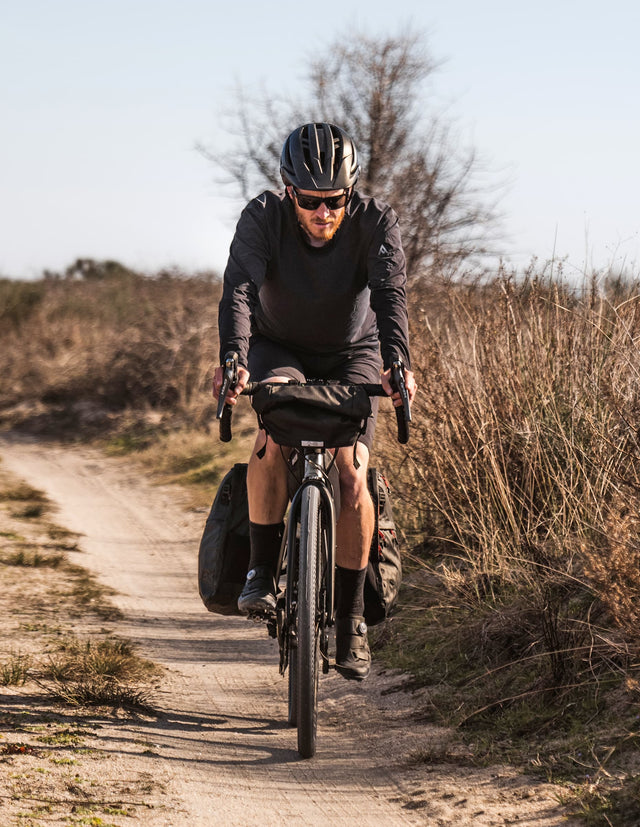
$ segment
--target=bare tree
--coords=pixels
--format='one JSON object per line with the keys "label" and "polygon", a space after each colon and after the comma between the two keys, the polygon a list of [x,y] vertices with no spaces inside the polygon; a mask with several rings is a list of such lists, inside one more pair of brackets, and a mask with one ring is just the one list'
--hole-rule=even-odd
{"label": "bare tree", "polygon": [[438,66],[429,56],[420,35],[406,34],[395,37],[374,38],[356,35],[348,44],[338,43],[312,65],[309,80],[311,105],[279,101],[264,93],[260,101],[250,101],[240,89],[231,118],[238,143],[230,164],[213,149],[199,148],[212,161],[227,172],[248,199],[264,188],[280,188],[278,162],[283,139],[295,125],[314,120],[326,120],[339,124],[355,139],[363,169],[358,189],[388,201],[401,217],[409,275],[420,276],[431,266],[450,269],[473,256],[486,252],[498,222],[491,188],[479,182],[479,164],[473,150],[458,149],[450,126],[442,117],[429,111],[426,84]]}
{"label": "bare tree", "polygon": [[436,65],[423,53],[417,36],[407,36],[377,40],[366,37],[357,38],[348,46],[340,44],[330,50],[329,55],[316,61],[311,71],[311,83],[321,111],[334,113],[339,122],[357,141],[364,168],[364,184],[369,190],[385,191],[391,173],[396,165],[395,159],[402,159],[411,149],[414,135],[420,124],[418,92],[423,83],[434,71]]}

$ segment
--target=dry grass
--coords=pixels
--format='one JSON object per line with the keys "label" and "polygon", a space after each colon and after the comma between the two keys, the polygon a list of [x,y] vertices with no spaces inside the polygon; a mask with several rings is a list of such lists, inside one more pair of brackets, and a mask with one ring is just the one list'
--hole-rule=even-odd
{"label": "dry grass", "polygon": [[35,680],[55,697],[74,706],[98,705],[149,711],[148,697],[144,685],[157,671],[154,665],[138,657],[128,641],[110,638],[81,640],[70,635],[58,647],[55,653],[50,654]]}
{"label": "dry grass", "polygon": [[[637,284],[590,284],[580,290],[532,275],[520,281],[504,276],[482,285],[452,286],[440,293],[437,313],[429,309],[428,296],[413,308],[421,389],[410,451],[402,451],[382,440],[387,465],[403,468],[391,476],[403,504],[405,530],[414,543],[413,581],[390,653],[396,664],[413,669],[419,680],[434,686],[429,714],[456,723],[476,744],[476,756],[496,756],[520,743],[527,751],[536,744],[540,769],[556,778],[599,775],[598,795],[614,776],[597,772],[604,755],[616,771],[635,767],[640,646],[638,619],[640,577],[638,532],[640,508],[639,382],[640,291]],[[562,748],[552,741],[564,736]]]}
{"label": "dry grass", "polygon": [[[602,278],[577,288],[533,270],[520,279],[502,272],[481,282],[414,284],[411,299],[414,367],[420,381],[411,442],[406,449],[394,444],[394,414],[383,405],[374,459],[391,477],[396,509],[407,543],[407,586],[398,618],[384,631],[388,659],[431,687],[430,704],[420,713],[456,724],[473,745],[473,760],[519,760],[535,745],[538,770],[555,777],[599,779],[597,787],[583,787],[593,824],[601,823],[598,800],[633,800],[637,757],[636,712],[640,694],[640,541],[640,462],[637,425],[640,420],[640,290],[637,282]],[[219,283],[167,273],[152,280],[109,265],[84,264],[68,277],[28,285],[0,283],[2,417],[6,423],[108,439],[111,450],[131,453],[166,479],[193,483],[199,505],[209,502],[221,474],[246,451],[253,427],[248,412],[236,420],[237,441],[226,447],[217,441],[208,386],[210,372],[217,359],[216,313]],[[610,779],[626,765],[627,786],[616,788]]]}
{"label": "dry grass", "polygon": [[[637,536],[640,453],[635,424],[640,410],[637,339],[640,332],[640,299],[635,293],[611,299],[593,286],[590,292],[579,294],[532,278],[519,285],[507,277],[483,288],[452,290],[449,309],[434,325],[425,317],[428,339],[420,358],[422,394],[417,403],[413,443],[405,461],[407,491],[426,547],[447,553],[437,571],[452,593],[471,607],[503,605],[516,592],[526,591],[528,605],[539,610],[542,636],[551,652],[558,636],[584,638],[584,625],[596,610],[633,645],[640,642],[631,609],[640,595]],[[558,623],[572,594],[591,594],[590,606]]]}

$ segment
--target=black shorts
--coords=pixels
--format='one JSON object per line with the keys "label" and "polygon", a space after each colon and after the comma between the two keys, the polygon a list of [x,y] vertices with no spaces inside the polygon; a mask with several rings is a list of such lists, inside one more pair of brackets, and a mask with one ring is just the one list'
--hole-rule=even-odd
{"label": "black shorts", "polygon": [[[292,347],[282,345],[260,335],[253,335],[251,341],[248,358],[248,366],[251,381],[262,381],[275,376],[283,376],[301,381],[312,379],[338,380],[348,383],[379,383],[382,364],[378,346],[359,347],[332,354],[303,352]],[[370,452],[373,442],[379,401],[378,397],[371,397],[372,413],[367,423],[366,431],[358,440],[366,445]]]}

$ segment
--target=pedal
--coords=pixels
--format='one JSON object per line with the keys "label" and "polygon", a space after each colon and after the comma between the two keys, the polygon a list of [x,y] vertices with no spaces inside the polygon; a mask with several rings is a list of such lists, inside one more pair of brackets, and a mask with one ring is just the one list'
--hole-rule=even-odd
{"label": "pedal", "polygon": [[256,623],[265,623],[269,624],[271,623],[276,624],[276,615],[274,609],[263,608],[265,609],[255,609],[250,611],[246,614],[246,618]]}

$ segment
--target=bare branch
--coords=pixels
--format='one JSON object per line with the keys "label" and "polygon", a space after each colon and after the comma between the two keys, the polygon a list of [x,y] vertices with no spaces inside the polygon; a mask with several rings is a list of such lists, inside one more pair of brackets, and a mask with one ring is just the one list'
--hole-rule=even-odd
{"label": "bare branch", "polygon": [[313,104],[306,106],[272,97],[263,91],[259,98],[249,99],[241,88],[236,91],[229,132],[238,136],[233,151],[224,153],[200,147],[201,152],[233,181],[247,200],[264,189],[281,188],[278,172],[279,156],[284,138],[296,125],[317,119],[337,123],[353,137],[358,148],[363,171],[358,188],[390,203],[401,217],[409,275],[421,277],[431,266],[451,266],[487,252],[498,222],[492,190],[478,180],[479,165],[473,151],[460,151],[448,127],[436,113],[429,111],[427,83],[438,68],[419,35],[408,32],[400,36],[377,38],[357,36],[346,45],[340,42],[312,64],[309,77],[309,99]]}

